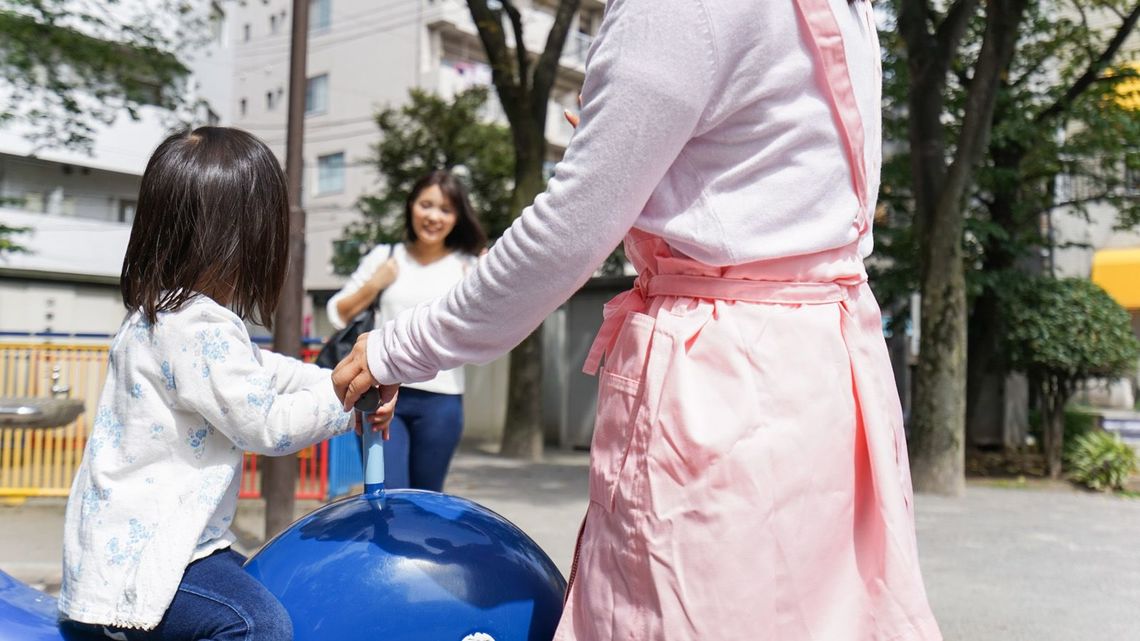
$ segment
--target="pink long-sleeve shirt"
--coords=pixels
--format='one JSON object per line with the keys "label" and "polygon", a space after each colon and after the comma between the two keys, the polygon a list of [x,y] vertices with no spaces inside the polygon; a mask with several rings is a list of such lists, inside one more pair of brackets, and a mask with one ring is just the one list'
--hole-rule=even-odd
{"label": "pink long-sleeve shirt", "polygon": [[[410,309],[371,333],[367,358],[374,377],[383,384],[419,382],[460,364],[488,362],[516,345],[585,282],[632,226],[664,238],[673,249],[709,265],[728,265],[821,252],[860,241],[854,219],[862,206],[870,214],[879,185],[881,141],[879,52],[871,3],[829,0],[840,30],[862,123],[869,203],[860,204],[852,183],[852,170],[793,0],[611,0],[587,62],[582,121],[545,192],[521,215],[470,275],[441,299]],[[870,253],[870,234],[863,236],[863,255]]]}

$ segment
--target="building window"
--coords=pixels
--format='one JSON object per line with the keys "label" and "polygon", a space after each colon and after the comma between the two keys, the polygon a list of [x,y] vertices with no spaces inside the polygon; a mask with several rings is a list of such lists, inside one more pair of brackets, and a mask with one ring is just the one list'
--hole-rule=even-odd
{"label": "building window", "polygon": [[318,157],[317,187],[316,191],[317,195],[323,195],[343,192],[345,185],[345,156],[343,152],[326,155]]}
{"label": "building window", "polygon": [[220,116],[211,109],[207,107],[206,116],[206,122],[208,126],[218,126],[220,123]]}
{"label": "building window", "polygon": [[239,103],[239,112],[242,117],[247,115],[248,106],[248,102],[246,98],[242,98]]}
{"label": "building window", "polygon": [[283,89],[279,88],[275,91],[270,91],[266,93],[266,101],[267,109],[271,111],[275,110],[283,100]]}
{"label": "building window", "polygon": [[308,79],[306,87],[305,106],[305,111],[306,115],[318,114],[325,113],[328,109],[328,74],[322,74]]}
{"label": "building window", "polygon": [[243,41],[248,43],[251,39],[251,24],[247,23],[243,25]]}
{"label": "building window", "polygon": [[277,14],[272,14],[269,19],[270,25],[270,34],[274,35],[278,34],[279,30],[279,20]]}
{"label": "building window", "polygon": [[137,201],[131,200],[119,200],[118,217],[118,221],[124,223],[133,223],[135,217],[137,206]]}
{"label": "building window", "polygon": [[332,0],[310,0],[310,29],[316,31],[328,29],[331,25],[331,12]]}

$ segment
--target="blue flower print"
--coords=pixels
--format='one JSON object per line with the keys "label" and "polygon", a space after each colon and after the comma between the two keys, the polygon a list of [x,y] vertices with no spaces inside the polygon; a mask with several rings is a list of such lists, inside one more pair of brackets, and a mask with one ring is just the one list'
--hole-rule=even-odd
{"label": "blue flower print", "polygon": [[215,432],[214,427],[207,422],[202,427],[196,428],[189,428],[187,434],[187,443],[194,451],[196,458],[200,459],[204,454],[206,439]]}
{"label": "blue flower print", "polygon": [[88,445],[92,457],[98,456],[100,450],[106,445],[116,449],[120,448],[124,426],[109,406],[101,406],[97,411]]}
{"label": "blue flower print", "polygon": [[160,424],[156,423],[151,425],[151,439],[160,439],[166,428]]}
{"label": "blue flower print", "polygon": [[120,537],[111,537],[106,546],[106,551],[109,557],[108,561],[110,565],[117,566],[123,565],[129,562],[137,564],[141,558],[142,550],[153,536],[155,530],[155,526],[146,527],[136,519],[131,519],[128,524],[129,530],[126,542],[120,542]]}
{"label": "blue flower print", "polygon": [[148,320],[145,315],[140,313],[137,320],[132,324],[131,331],[131,336],[138,342],[152,345],[155,343],[154,330],[154,326]]}
{"label": "blue flower print", "polygon": [[351,413],[344,412],[343,407],[336,403],[327,403],[322,411],[319,407],[317,408],[318,419],[326,433],[330,435],[341,433],[347,430],[352,417]]}
{"label": "blue flower print", "polygon": [[228,466],[216,467],[205,475],[197,494],[197,501],[198,505],[214,509],[220,502],[224,493],[230,486],[234,476],[234,469]]}
{"label": "blue flower print", "polygon": [[222,334],[220,328],[215,328],[211,331],[207,330],[199,330],[195,336],[195,353],[199,359],[193,364],[201,369],[203,378],[209,378],[211,363],[219,363],[225,360],[229,352],[230,344]]}
{"label": "blue flower print", "polygon": [[274,452],[278,454],[283,454],[291,450],[293,446],[292,440],[286,435],[278,435],[273,448]]}
{"label": "blue flower print", "polygon": [[165,379],[165,385],[167,390],[173,391],[177,388],[174,374],[172,370],[170,362],[164,360],[161,364],[161,370],[162,374]]}
{"label": "blue flower print", "polygon": [[81,514],[83,518],[89,518],[99,512],[101,508],[109,502],[111,494],[111,488],[100,488],[92,485],[85,488],[82,495]]}
{"label": "blue flower print", "polygon": [[206,527],[202,534],[201,534],[197,543],[199,545],[204,544],[220,537],[225,531],[219,527],[210,525]]}
{"label": "blue flower print", "polygon": [[277,395],[275,388],[275,377],[261,375],[250,378],[249,383],[251,388],[247,396],[247,402],[253,407],[259,409],[263,416],[268,416]]}
{"label": "blue flower print", "polygon": [[143,395],[143,391],[142,387],[140,383],[134,383],[130,390],[130,396],[134,399],[141,399]]}

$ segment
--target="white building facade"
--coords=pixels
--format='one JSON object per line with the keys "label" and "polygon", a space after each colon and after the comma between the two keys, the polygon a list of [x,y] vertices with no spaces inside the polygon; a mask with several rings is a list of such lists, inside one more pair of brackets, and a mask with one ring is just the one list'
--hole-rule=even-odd
{"label": "white building facade", "polygon": [[[11,239],[28,251],[0,255],[0,332],[12,335],[43,333],[101,335],[115,332],[124,315],[117,283],[137,203],[139,184],[149,156],[164,137],[181,123],[174,115],[155,107],[143,106],[136,121],[123,112],[110,126],[98,126],[90,153],[59,149],[36,149],[18,123],[0,129],[0,223],[29,230]],[[232,60],[228,42],[228,23],[222,3],[204,0],[200,8],[210,16],[204,47],[181,60],[190,69],[189,102],[199,104],[191,116],[194,126],[230,120]],[[107,11],[129,11],[132,7],[118,4]]]}
{"label": "white building facade", "polygon": [[[370,159],[381,136],[374,117],[380,109],[404,105],[413,87],[448,97],[473,85],[491,85],[490,72],[476,28],[463,0],[311,0],[304,152],[304,205],[307,216],[305,287],[311,294],[308,305],[311,332],[318,336],[330,333],[322,304],[345,280],[332,272],[333,245],[348,224],[359,219],[357,199],[380,189],[379,174]],[[230,12],[230,47],[233,51],[235,76],[229,124],[246,129],[265,140],[283,159],[286,132],[291,1],[287,0],[249,0]],[[560,159],[573,131],[561,117],[562,109],[575,108],[585,69],[586,52],[600,23],[604,4],[599,0],[585,0],[571,27],[550,106],[547,129],[550,162]],[[557,5],[551,0],[518,0],[528,51],[542,51]],[[489,111],[505,122],[493,91]]]}

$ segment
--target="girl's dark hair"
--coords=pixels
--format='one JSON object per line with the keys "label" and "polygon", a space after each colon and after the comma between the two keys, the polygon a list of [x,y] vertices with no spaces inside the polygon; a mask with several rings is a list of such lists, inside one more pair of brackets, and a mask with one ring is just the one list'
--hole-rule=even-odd
{"label": "girl's dark hair", "polygon": [[129,310],[141,309],[151,323],[157,322],[157,313],[177,310],[197,293],[205,294],[229,306],[239,316],[270,328],[289,263],[289,205],[285,176],[271,150],[261,141],[245,131],[222,127],[201,127],[192,131],[174,134],[162,142],[151,157],[142,178],[137,209],[121,273],[121,289],[124,303]]}
{"label": "girl's dark hair", "polygon": [[417,240],[412,222],[414,204],[423,190],[432,186],[438,186],[443,194],[451,203],[456,210],[457,221],[454,228],[445,239],[445,246],[463,251],[472,255],[478,255],[487,245],[487,237],[476,217],[465,187],[453,174],[445,170],[435,170],[418,180],[413,186],[406,201],[405,210],[405,236],[413,243]]}

